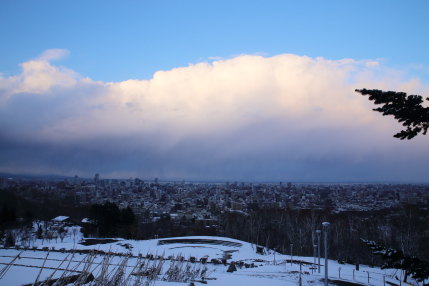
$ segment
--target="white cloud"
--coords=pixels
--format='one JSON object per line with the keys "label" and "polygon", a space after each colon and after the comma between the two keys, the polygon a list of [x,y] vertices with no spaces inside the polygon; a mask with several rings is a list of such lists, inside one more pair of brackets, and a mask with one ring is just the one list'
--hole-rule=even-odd
{"label": "white cloud", "polygon": [[[311,157],[323,158],[339,154],[348,154],[358,161],[371,151],[391,142],[391,136],[401,128],[392,118],[384,118],[371,110],[373,104],[353,91],[357,88],[375,88],[397,90],[414,93],[428,90],[416,79],[407,80],[400,72],[387,68],[375,61],[359,61],[352,59],[332,60],[287,54],[270,57],[243,55],[228,59],[200,63],[165,71],[157,71],[150,80],[129,80],[115,83],[97,82],[82,77],[72,70],[52,65],[49,61],[61,58],[69,52],[62,50],[49,50],[38,58],[21,64],[22,73],[12,77],[0,78],[0,110],[6,111],[0,118],[13,114],[16,118],[12,124],[0,124],[2,134],[49,142],[82,142],[99,138],[135,138],[136,142],[128,144],[129,152],[140,152],[149,145],[161,152],[179,149],[182,143],[197,140],[200,147],[215,154],[217,158],[230,158],[234,156],[253,156],[272,152],[284,157],[299,159]],[[36,105],[34,109],[25,105],[30,102]]]}
{"label": "white cloud", "polygon": [[[357,61],[350,59],[334,61],[321,58],[312,58],[288,54],[266,58],[261,56],[243,55],[231,59],[215,61],[211,63],[205,62],[166,71],[157,71],[151,80],[131,80],[115,83],[94,82],[89,79],[83,79],[74,71],[61,67],[54,66],[47,60],[58,59],[67,52],[61,50],[49,50],[37,59],[21,64],[23,72],[16,76],[1,79],[2,94],[15,95],[24,93],[36,96],[55,96],[60,99],[55,102],[59,106],[66,104],[76,112],[64,118],[53,118],[38,130],[49,136],[96,136],[105,133],[122,135],[126,133],[163,132],[177,135],[233,132],[239,129],[263,121],[275,121],[284,123],[285,130],[313,128],[331,128],[361,126],[369,123],[380,124],[379,118],[368,109],[369,103],[355,93],[353,89],[362,87],[387,88],[406,88],[408,92],[419,87],[419,82],[414,80],[408,81],[401,80],[393,71],[385,69],[380,74],[380,67],[371,61]],[[60,100],[74,96],[76,100]],[[300,126],[291,126],[291,122]]]}
{"label": "white cloud", "polygon": [[8,100],[11,95],[15,94],[24,93],[45,94],[54,87],[64,88],[73,86],[76,84],[78,77],[77,73],[69,69],[62,67],[53,66],[50,61],[62,58],[69,52],[65,50],[54,49],[56,50],[47,50],[39,57],[33,60],[28,61],[21,64],[22,72],[21,74],[7,78],[0,77],[0,90],[3,90],[0,95],[0,103]]}
{"label": "white cloud", "polygon": [[37,59],[43,61],[50,61],[63,59],[65,57],[69,55],[69,51],[64,49],[49,49],[42,53]]}

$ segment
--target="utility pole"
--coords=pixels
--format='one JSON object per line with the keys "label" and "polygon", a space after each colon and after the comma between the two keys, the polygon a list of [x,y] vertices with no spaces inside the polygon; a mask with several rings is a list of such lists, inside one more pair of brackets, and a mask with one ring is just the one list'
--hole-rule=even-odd
{"label": "utility pole", "polygon": [[324,222],[322,223],[324,234],[324,242],[325,260],[325,286],[328,286],[328,228],[330,224],[329,222]]}
{"label": "utility pole", "polygon": [[293,254],[293,243],[291,243],[290,246],[290,258],[291,264],[292,266]]}

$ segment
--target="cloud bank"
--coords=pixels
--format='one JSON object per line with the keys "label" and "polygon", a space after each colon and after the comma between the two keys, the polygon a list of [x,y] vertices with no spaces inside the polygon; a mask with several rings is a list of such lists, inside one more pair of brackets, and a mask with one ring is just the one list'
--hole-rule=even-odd
{"label": "cloud bank", "polygon": [[305,180],[324,181],[347,180],[385,180],[424,181],[429,162],[428,137],[420,137],[406,143],[391,138],[401,127],[391,118],[385,118],[372,111],[372,104],[353,90],[357,88],[375,88],[427,94],[428,89],[417,79],[410,79],[399,71],[390,69],[375,61],[360,61],[351,59],[333,60],[286,54],[270,57],[244,55],[155,72],[151,79],[145,80],[132,79],[120,82],[103,82],[90,80],[72,70],[52,63],[69,54],[64,50],[47,50],[39,57],[21,64],[22,73],[9,77],[0,77],[0,171],[28,173],[56,173],[89,176],[97,172],[107,176],[126,176],[222,180]]}

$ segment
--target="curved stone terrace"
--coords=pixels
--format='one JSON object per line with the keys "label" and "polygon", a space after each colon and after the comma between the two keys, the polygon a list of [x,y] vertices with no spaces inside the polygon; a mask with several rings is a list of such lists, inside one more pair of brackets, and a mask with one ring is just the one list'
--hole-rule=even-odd
{"label": "curved stone terrace", "polygon": [[242,247],[242,244],[238,242],[229,241],[225,240],[214,239],[196,238],[178,238],[176,239],[165,239],[159,240],[158,245],[175,244],[175,243],[184,244],[204,244],[217,245],[237,247]]}

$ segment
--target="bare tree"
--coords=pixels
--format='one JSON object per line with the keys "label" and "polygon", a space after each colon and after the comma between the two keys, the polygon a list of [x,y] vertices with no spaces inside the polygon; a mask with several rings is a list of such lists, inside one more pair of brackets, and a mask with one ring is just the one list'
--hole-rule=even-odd
{"label": "bare tree", "polygon": [[75,246],[76,241],[76,237],[79,232],[79,231],[78,227],[73,227],[72,230],[74,244]]}
{"label": "bare tree", "polygon": [[60,227],[57,232],[59,237],[60,237],[61,242],[63,242],[63,240],[65,237],[67,233],[67,232],[64,227]]}

